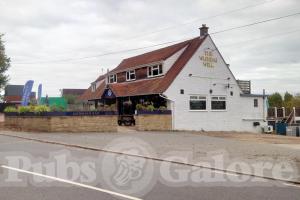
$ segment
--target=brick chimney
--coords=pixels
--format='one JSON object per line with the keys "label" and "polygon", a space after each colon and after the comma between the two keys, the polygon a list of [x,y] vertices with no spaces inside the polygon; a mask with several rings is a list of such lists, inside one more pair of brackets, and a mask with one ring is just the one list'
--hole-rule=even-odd
{"label": "brick chimney", "polygon": [[204,36],[208,35],[208,29],[210,28],[205,25],[207,24],[202,24],[202,27],[198,28],[200,29],[200,37],[204,37]]}

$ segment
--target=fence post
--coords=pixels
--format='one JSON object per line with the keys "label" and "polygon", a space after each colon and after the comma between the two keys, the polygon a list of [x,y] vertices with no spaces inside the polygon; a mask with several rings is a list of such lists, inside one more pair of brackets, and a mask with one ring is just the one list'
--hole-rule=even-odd
{"label": "fence post", "polygon": [[282,107],[283,113],[283,117],[284,119],[286,115],[285,108],[285,107]]}
{"label": "fence post", "polygon": [[274,107],[275,120],[276,118],[277,120],[277,107]]}

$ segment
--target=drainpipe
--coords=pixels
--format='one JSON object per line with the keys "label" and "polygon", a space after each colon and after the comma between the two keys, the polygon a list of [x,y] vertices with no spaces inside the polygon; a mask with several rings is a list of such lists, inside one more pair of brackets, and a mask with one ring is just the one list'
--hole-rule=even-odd
{"label": "drainpipe", "polygon": [[165,99],[171,101],[172,116],[172,130],[174,130],[175,124],[175,101],[167,98],[167,97],[161,94],[159,94],[160,97]]}

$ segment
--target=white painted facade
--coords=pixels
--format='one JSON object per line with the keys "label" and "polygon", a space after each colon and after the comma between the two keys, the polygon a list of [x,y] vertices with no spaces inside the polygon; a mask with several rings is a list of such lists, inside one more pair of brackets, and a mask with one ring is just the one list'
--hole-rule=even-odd
{"label": "white painted facade", "polygon": [[[172,111],[173,125],[173,129],[178,130],[193,130],[216,131],[237,131],[258,132],[262,132],[262,127],[266,125],[265,118],[266,112],[264,112],[264,101],[262,96],[241,96],[242,92],[229,68],[218,51],[210,36],[208,36],[175,79],[168,89],[165,91],[164,95],[169,99],[168,106]],[[189,101],[191,95],[198,95],[206,97],[206,110],[196,111],[190,109]],[[226,110],[211,110],[211,99],[216,96],[226,97]],[[213,57],[217,59],[213,67],[208,67],[203,64],[203,60],[199,58],[204,55],[206,49],[212,52]],[[164,62],[164,70],[167,71],[170,64],[176,58],[178,58],[183,51],[179,51]],[[254,99],[258,100],[258,106],[254,108]],[[259,122],[260,126],[254,126],[253,122]],[[184,94],[181,94],[180,90],[184,90]]]}

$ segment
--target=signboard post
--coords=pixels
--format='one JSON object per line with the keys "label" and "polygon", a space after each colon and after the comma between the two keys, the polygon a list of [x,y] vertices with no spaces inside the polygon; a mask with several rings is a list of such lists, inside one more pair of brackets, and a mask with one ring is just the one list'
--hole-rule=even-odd
{"label": "signboard post", "polygon": [[32,80],[28,80],[25,85],[23,89],[23,93],[21,105],[23,106],[27,106],[29,102],[32,89],[34,81]]}

